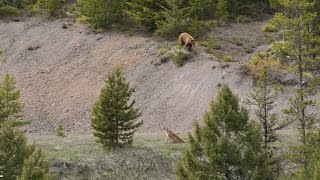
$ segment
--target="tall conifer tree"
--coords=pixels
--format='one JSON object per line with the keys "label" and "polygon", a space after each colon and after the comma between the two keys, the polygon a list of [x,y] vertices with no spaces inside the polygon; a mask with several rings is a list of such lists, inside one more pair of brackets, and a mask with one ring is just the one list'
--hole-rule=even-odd
{"label": "tall conifer tree", "polygon": [[142,121],[136,123],[136,120],[141,114],[138,109],[134,108],[135,101],[134,100],[130,102],[130,97],[135,90],[129,86],[124,75],[120,68],[118,68],[110,73],[106,81],[106,85],[102,88],[99,100],[95,104],[93,108],[91,121],[94,129],[94,135],[97,139],[97,142],[101,143],[106,149],[109,149],[119,147],[123,145],[131,145],[133,140],[133,136],[135,131],[138,127],[142,125]]}
{"label": "tall conifer tree", "polygon": [[0,85],[0,118],[2,119],[17,118],[20,114],[22,110],[22,106],[20,102],[19,101],[20,95],[20,91],[16,89],[16,83],[14,77],[8,73],[7,73],[4,78],[2,83]]}
{"label": "tall conifer tree", "polygon": [[273,21],[279,28],[286,27],[285,32],[283,34],[283,42],[274,44],[273,49],[282,56],[281,57],[289,63],[294,71],[297,75],[298,84],[295,89],[294,95],[290,99],[290,107],[283,111],[288,115],[288,123],[294,122],[298,122],[298,127],[300,134],[300,140],[302,144],[298,149],[297,155],[299,156],[298,162],[302,163],[305,169],[305,172],[308,172],[308,161],[306,147],[308,134],[313,131],[314,119],[314,115],[309,110],[314,105],[314,101],[310,97],[310,89],[315,88],[311,84],[312,80],[307,78],[306,73],[312,73],[313,67],[319,59],[320,51],[319,44],[320,46],[320,38],[319,33],[314,26],[320,24],[317,21],[317,15],[316,0],[288,0],[279,2],[285,10],[284,13],[278,13],[273,17]]}
{"label": "tall conifer tree", "polygon": [[266,179],[267,176],[265,170],[267,166],[266,155],[263,150],[260,129],[257,124],[249,122],[247,110],[239,107],[238,99],[230,90],[227,86],[224,86],[218,94],[216,101],[212,102],[210,106],[210,111],[205,114],[203,127],[200,127],[196,122],[195,127],[195,135],[193,136],[189,134],[189,145],[183,152],[182,160],[178,163],[176,171],[177,179]]}

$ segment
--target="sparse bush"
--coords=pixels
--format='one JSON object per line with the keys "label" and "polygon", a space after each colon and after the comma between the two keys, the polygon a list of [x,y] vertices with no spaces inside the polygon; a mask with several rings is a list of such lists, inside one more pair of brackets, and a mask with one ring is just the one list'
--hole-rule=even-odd
{"label": "sparse bush", "polygon": [[229,55],[224,55],[226,56],[223,56],[222,60],[226,62],[234,62],[234,57],[233,57]]}
{"label": "sparse bush", "polygon": [[183,66],[187,60],[191,58],[191,56],[190,52],[188,52],[182,49],[177,49],[174,53],[173,58],[173,62],[178,66]]}
{"label": "sparse bush", "polygon": [[247,70],[250,71],[250,74],[257,76],[259,73],[262,67],[267,67],[272,70],[277,69],[281,69],[286,68],[285,64],[283,64],[276,58],[268,53],[268,52],[263,51],[253,55],[250,59],[247,64]]}
{"label": "sparse bush", "polygon": [[242,42],[244,39],[240,37],[232,37],[231,42],[232,43],[238,46],[243,46],[243,42]]}
{"label": "sparse bush", "polygon": [[255,51],[254,50],[252,47],[252,46],[246,46],[244,49],[247,54],[249,54]]}
{"label": "sparse bush", "polygon": [[263,25],[261,29],[263,32],[277,32],[277,27],[274,25],[270,23],[266,23],[268,24]]}
{"label": "sparse bush", "polygon": [[16,16],[20,15],[20,10],[18,8],[11,6],[2,6],[4,7],[0,7],[0,17],[11,16]]}
{"label": "sparse bush", "polygon": [[248,23],[250,21],[248,17],[246,16],[241,15],[237,17],[236,20],[238,23],[243,23],[241,24]]}
{"label": "sparse bush", "polygon": [[169,46],[165,46],[161,48],[158,50],[158,55],[160,56],[166,54],[170,49],[170,47]]}
{"label": "sparse bush", "polygon": [[59,123],[59,124],[56,129],[56,135],[63,138],[66,137],[64,127],[62,123]]}
{"label": "sparse bush", "polygon": [[3,49],[0,48],[0,56],[3,52]]}
{"label": "sparse bush", "polygon": [[207,38],[208,39],[200,44],[208,48],[219,49],[221,48],[221,46],[220,42],[217,37],[213,34],[212,34]]}

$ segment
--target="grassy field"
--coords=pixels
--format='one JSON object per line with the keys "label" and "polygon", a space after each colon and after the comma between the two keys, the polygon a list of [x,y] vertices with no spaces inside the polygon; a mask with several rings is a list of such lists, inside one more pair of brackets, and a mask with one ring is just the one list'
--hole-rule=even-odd
{"label": "grassy field", "polygon": [[[100,144],[96,143],[93,136],[89,135],[75,135],[64,138],[53,136],[29,136],[30,143],[35,143],[37,147],[42,148],[47,158],[51,164],[51,170],[58,179],[146,179],[174,179],[174,175],[175,165],[177,161],[181,156],[181,149],[187,144],[174,144],[166,143],[164,134],[141,133],[135,135],[133,146],[120,149],[110,152],[104,150]],[[278,134],[280,141],[278,145],[280,154],[285,155],[290,153],[292,147],[299,144],[297,131],[293,129],[280,130]],[[296,168],[290,162],[284,161],[285,172],[293,172]],[[186,133],[182,135],[186,140]]]}
{"label": "grassy field", "polygon": [[137,134],[134,139],[133,147],[128,147],[110,152],[103,150],[100,144],[96,143],[93,136],[89,135],[69,136],[65,138],[54,136],[29,136],[30,143],[35,143],[36,146],[42,148],[47,158],[51,164],[51,169],[54,175],[59,179],[143,179],[174,179],[174,168],[176,161],[180,158],[183,145],[181,144],[169,144],[165,142],[165,138],[163,134]]}

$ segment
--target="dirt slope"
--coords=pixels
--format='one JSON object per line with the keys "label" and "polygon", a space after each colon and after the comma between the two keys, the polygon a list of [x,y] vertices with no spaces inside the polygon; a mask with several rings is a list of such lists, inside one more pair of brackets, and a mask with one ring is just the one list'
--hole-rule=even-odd
{"label": "dirt slope", "polygon": [[[208,109],[209,101],[213,100],[217,93],[219,84],[228,84],[243,100],[252,87],[252,80],[239,74],[239,65],[248,58],[248,54],[244,53],[244,50],[234,46],[229,40],[234,35],[248,37],[246,43],[254,43],[257,37],[263,36],[259,30],[263,22],[255,22],[244,25],[232,25],[223,29],[216,29],[215,33],[223,40],[222,44],[226,51],[236,52],[232,54],[238,62],[229,64],[229,67],[225,67],[225,63],[220,62],[212,55],[206,54],[201,47],[197,46],[195,50],[197,54],[193,60],[182,67],[177,68],[171,61],[157,66],[153,65],[158,61],[158,49],[166,42],[159,42],[150,38],[137,35],[133,36],[128,33],[119,33],[111,32],[100,34],[93,33],[83,25],[75,25],[63,30],[62,25],[67,20],[43,21],[36,19],[28,19],[22,22],[13,22],[7,23],[0,20],[0,48],[5,49],[4,56],[7,62],[1,64],[0,71],[0,78],[7,71],[14,74],[22,94],[22,101],[24,105],[24,117],[33,121],[29,129],[29,133],[46,134],[52,134],[58,122],[63,122],[68,133],[91,133],[90,118],[92,105],[98,98],[106,74],[116,66],[123,66],[130,82],[136,89],[135,99],[143,114],[140,119],[145,122],[140,131],[145,132],[153,132],[160,131],[165,126],[176,131],[186,131],[192,129],[193,120],[201,121],[203,113]],[[28,50],[28,47],[37,45],[41,48],[34,50]]]}

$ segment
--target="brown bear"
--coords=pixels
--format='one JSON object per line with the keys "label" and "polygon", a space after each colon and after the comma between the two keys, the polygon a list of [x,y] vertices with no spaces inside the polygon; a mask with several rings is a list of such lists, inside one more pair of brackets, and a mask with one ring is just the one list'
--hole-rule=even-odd
{"label": "brown bear", "polygon": [[195,45],[195,41],[196,41],[191,35],[186,32],[182,33],[179,36],[178,42],[182,44],[183,46],[187,47],[188,50],[191,51],[193,46]]}

